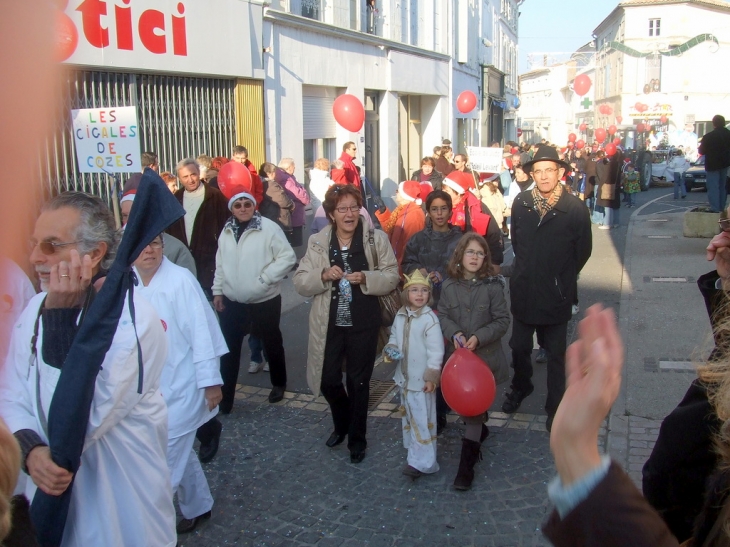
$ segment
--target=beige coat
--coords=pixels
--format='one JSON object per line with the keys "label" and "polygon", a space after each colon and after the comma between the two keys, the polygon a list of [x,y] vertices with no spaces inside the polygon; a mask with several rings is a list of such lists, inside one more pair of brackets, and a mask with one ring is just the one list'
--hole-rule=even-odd
{"label": "beige coat", "polygon": [[[331,281],[323,282],[321,278],[322,271],[330,267],[329,247],[332,225],[328,225],[321,232],[311,235],[308,241],[306,254],[301,260],[293,281],[295,288],[300,295],[307,297],[313,297],[309,320],[309,340],[307,366],[307,380],[309,388],[315,396],[319,396],[328,325],[332,285]],[[389,294],[399,283],[398,264],[386,234],[379,230],[374,230],[374,245],[379,260],[379,269],[364,271],[366,282],[361,288],[364,294],[379,296]],[[373,260],[368,239],[368,229],[363,229],[363,242],[369,267],[373,269]],[[361,223],[367,225],[361,215]]]}

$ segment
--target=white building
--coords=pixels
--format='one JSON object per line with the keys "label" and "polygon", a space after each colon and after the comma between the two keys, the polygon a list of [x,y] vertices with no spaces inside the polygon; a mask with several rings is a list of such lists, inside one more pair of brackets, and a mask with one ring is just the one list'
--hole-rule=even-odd
{"label": "white building", "polygon": [[571,110],[564,91],[568,81],[569,63],[563,63],[552,66],[536,68],[519,76],[521,105],[519,110],[521,123],[522,135],[520,139],[526,142],[534,143],[544,139],[552,143],[562,143],[567,142],[568,134],[572,131],[573,121],[570,117]]}
{"label": "white building", "polygon": [[627,0],[620,3],[594,31],[597,51],[595,84],[597,109],[603,104],[610,106],[613,115],[597,115],[597,124],[604,126],[615,121],[617,115],[623,119],[623,125],[648,124],[656,134],[667,133],[670,139],[688,124],[693,124],[698,135],[702,136],[710,127],[714,114],[727,113],[730,78],[724,76],[725,67],[730,66],[730,2],[718,0]]}

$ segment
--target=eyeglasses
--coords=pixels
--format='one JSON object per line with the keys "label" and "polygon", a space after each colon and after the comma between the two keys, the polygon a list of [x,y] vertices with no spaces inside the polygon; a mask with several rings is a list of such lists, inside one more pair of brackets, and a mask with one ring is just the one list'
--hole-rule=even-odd
{"label": "eyeglasses", "polygon": [[160,249],[164,246],[161,240],[155,240],[148,244],[148,245],[151,249],[156,250]]}
{"label": "eyeglasses", "polygon": [[475,256],[478,258],[482,259],[486,256],[484,252],[480,251],[476,251],[472,249],[468,249],[463,253],[467,256],[471,257]]}
{"label": "eyeglasses", "polygon": [[243,201],[238,201],[234,202],[233,207],[233,209],[238,210],[242,208],[245,209],[249,209],[254,207],[254,204],[250,201],[247,200]]}
{"label": "eyeglasses", "polygon": [[335,209],[338,213],[342,214],[346,214],[348,211],[352,212],[356,212],[360,210],[360,207],[356,205],[352,206],[347,207],[347,206],[338,207]]}
{"label": "eyeglasses", "polygon": [[49,256],[55,254],[57,248],[64,247],[70,245],[76,244],[80,242],[80,240],[76,241],[62,243],[45,240],[38,242],[34,240],[29,240],[29,248],[31,252],[38,246],[41,252],[45,255]]}
{"label": "eyeglasses", "polygon": [[558,171],[558,168],[545,168],[547,169],[531,171],[531,174],[536,177],[539,177],[543,175],[543,174],[550,175]]}
{"label": "eyeglasses", "polygon": [[441,213],[445,213],[449,212],[450,208],[447,206],[438,206],[434,207],[431,207],[428,211],[433,214]]}
{"label": "eyeglasses", "polygon": [[730,219],[722,219],[718,221],[718,223],[722,231],[730,231]]}

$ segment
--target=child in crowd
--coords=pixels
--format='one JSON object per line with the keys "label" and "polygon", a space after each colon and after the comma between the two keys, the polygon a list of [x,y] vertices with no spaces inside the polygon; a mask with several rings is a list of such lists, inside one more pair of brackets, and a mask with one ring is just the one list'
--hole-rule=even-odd
{"label": "child in crowd", "polygon": [[[510,314],[504,294],[505,279],[500,275],[495,276],[488,246],[484,238],[474,233],[467,233],[460,240],[449,263],[447,270],[448,278],[444,281],[438,307],[438,314],[444,339],[448,340],[447,355],[462,347],[474,352],[491,368],[497,384],[509,380],[508,363],[502,348],[501,340],[508,330],[510,319]],[[469,490],[473,481],[475,464],[481,457],[481,444],[490,433],[485,423],[489,417],[484,413],[478,416],[462,417],[467,426],[463,440],[459,468],[454,483],[456,490]]]}
{"label": "child in crowd", "polygon": [[623,175],[623,188],[628,198],[627,208],[631,208],[635,206],[635,195],[641,191],[639,173],[634,170],[634,166],[631,164],[627,164],[626,169]]}
{"label": "child in crowd", "polygon": [[406,275],[402,295],[403,306],[396,314],[388,343],[384,349],[385,361],[398,361],[393,380],[400,386],[401,409],[404,413],[402,421],[404,447],[408,450],[407,464],[402,473],[414,480],[423,475],[437,472],[439,468],[436,458],[436,402],[435,389],[439,382],[444,351],[444,342],[438,319],[429,306],[432,302],[431,283],[418,269],[410,276]]}

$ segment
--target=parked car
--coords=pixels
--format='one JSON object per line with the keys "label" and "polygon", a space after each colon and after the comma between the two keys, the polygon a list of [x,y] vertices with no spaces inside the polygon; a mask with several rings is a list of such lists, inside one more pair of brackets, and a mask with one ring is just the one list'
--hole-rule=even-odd
{"label": "parked car", "polygon": [[[705,160],[705,156],[700,156],[696,162],[692,163],[690,168],[685,173],[685,186],[687,191],[689,192],[694,188],[702,188],[706,190],[706,181]],[[729,172],[726,182],[726,188],[730,188],[730,174]]]}

